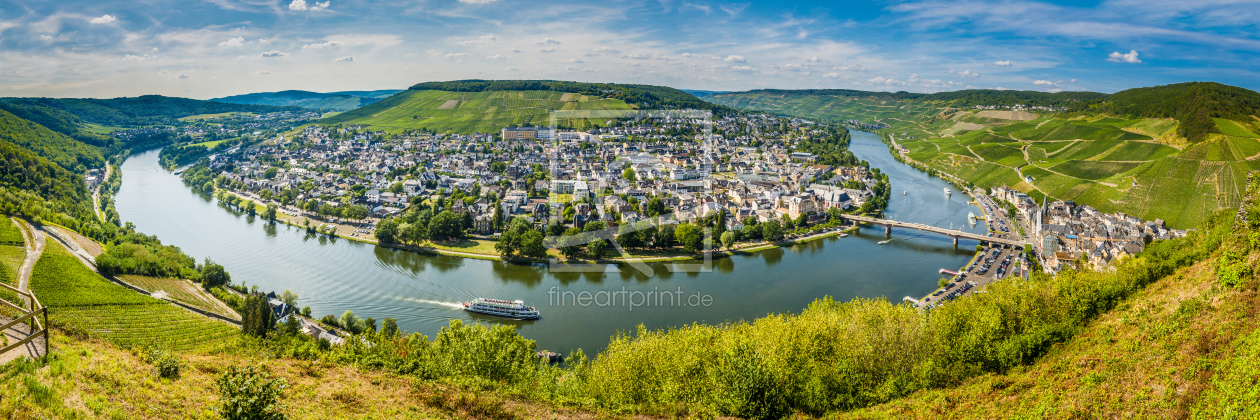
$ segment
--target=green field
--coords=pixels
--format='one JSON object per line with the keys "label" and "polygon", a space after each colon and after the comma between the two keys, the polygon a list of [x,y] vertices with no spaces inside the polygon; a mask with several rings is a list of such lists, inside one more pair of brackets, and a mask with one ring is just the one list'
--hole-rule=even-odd
{"label": "green field", "polygon": [[0,244],[17,245],[23,245],[25,240],[17,224],[8,217],[4,215],[0,215]]}
{"label": "green field", "polygon": [[188,350],[210,344],[237,333],[238,329],[226,323],[213,320],[113,283],[86,267],[55,241],[47,241],[45,250],[35,265],[30,281],[31,289],[42,304],[50,308],[49,317],[52,322],[66,324],[85,330],[121,345],[147,344],[153,341],[158,341],[175,350]]}
{"label": "green field", "polygon": [[[321,124],[361,124],[393,133],[411,129],[423,129],[464,134],[498,132],[501,128],[520,125],[548,126],[551,110],[631,110],[630,106],[620,100],[549,91],[517,91],[455,92],[431,90],[409,90],[367,106],[346,112],[321,120]],[[585,128],[595,124],[604,125],[609,117],[558,121],[563,125]]]}
{"label": "green field", "polygon": [[[1032,120],[1022,121],[980,117],[980,112],[940,102],[776,91],[755,91],[711,96],[705,98],[724,105],[834,121],[854,119],[867,123],[886,123],[892,127],[880,131],[896,136],[898,143],[909,149],[908,157],[983,187],[1006,185],[1037,198],[1047,194],[1051,199],[1072,200],[1107,211],[1121,211],[1147,220],[1162,219],[1178,229],[1195,227],[1216,210],[1237,206],[1247,170],[1260,169],[1260,162],[1249,160],[1260,156],[1260,128],[1255,121],[1215,120],[1222,134],[1188,146],[1177,136],[1178,120],[1169,119],[1042,113]],[[1021,175],[1032,175],[1032,184],[1021,179]]]}

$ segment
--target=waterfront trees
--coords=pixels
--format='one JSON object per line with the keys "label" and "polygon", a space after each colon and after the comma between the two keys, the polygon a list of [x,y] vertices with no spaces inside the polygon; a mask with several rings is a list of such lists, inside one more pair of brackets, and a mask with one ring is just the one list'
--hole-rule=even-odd
{"label": "waterfront trees", "polygon": [[464,218],[449,210],[446,210],[433,217],[429,224],[428,229],[429,237],[435,240],[449,241],[456,240],[464,239]]}

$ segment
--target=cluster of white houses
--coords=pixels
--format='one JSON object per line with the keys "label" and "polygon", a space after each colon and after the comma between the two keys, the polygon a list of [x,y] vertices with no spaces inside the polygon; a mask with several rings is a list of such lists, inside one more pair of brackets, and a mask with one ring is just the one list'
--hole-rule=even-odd
{"label": "cluster of white houses", "polygon": [[1168,228],[1163,220],[1145,221],[1121,212],[1105,213],[1087,205],[1079,205],[1071,201],[1061,201],[1037,203],[1027,195],[1006,187],[992,188],[991,195],[997,199],[1010,203],[1017,209],[1018,216],[1031,230],[1030,234],[1045,269],[1053,272],[1065,268],[1076,268],[1082,260],[1095,267],[1106,267],[1116,261],[1140,252],[1146,244],[1153,240],[1164,240],[1184,236],[1186,232]]}

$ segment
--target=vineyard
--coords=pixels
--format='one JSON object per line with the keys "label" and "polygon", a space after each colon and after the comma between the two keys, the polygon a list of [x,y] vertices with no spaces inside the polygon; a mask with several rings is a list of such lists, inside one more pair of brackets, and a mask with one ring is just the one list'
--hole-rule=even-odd
{"label": "vineyard", "polygon": [[205,311],[219,314],[231,318],[240,320],[240,316],[236,312],[202,290],[199,286],[188,280],[183,279],[163,278],[133,275],[119,275],[119,279],[127,283],[155,294],[164,293],[168,299],[174,300]]}
{"label": "vineyard", "polygon": [[[397,132],[410,129],[425,129],[466,134],[496,132],[505,127],[519,125],[550,126],[550,110],[629,110],[630,106],[620,100],[549,91],[520,91],[452,92],[436,90],[409,90],[364,107],[333,116],[320,122],[324,124],[348,123],[365,125],[390,132]],[[580,128],[596,124],[604,124],[608,117],[559,121]]]}
{"label": "vineyard", "polygon": [[[1175,228],[1195,227],[1217,210],[1237,206],[1246,172],[1260,167],[1260,127],[1254,118],[1213,119],[1219,134],[1209,134],[1192,144],[1179,134],[1179,120],[1168,118],[1136,118],[1084,113],[1036,112],[1023,114],[1021,119],[1003,119],[1004,113],[977,110],[945,100],[912,99],[900,94],[816,91],[753,91],[706,96],[707,100],[730,106],[770,111],[819,120],[844,121],[849,119],[889,125],[883,131],[908,150],[908,157],[931,168],[960,177],[982,188],[1005,186],[1024,192],[1034,199],[1071,200],[1109,212],[1120,211],[1147,220],[1162,219]],[[1004,92],[980,92],[978,97],[998,98]]]}
{"label": "vineyard", "polygon": [[6,216],[0,214],[0,245],[13,245],[20,246],[24,245],[24,239],[19,228],[16,223]]}
{"label": "vineyard", "polygon": [[214,321],[167,303],[153,303],[155,304],[125,305],[81,306],[58,308],[50,311],[50,317],[53,321],[77,326],[91,331],[120,346],[149,345],[155,343],[161,347],[176,351],[191,351],[218,343],[228,342],[239,335],[239,330],[224,322]]}
{"label": "vineyard", "polygon": [[87,331],[121,345],[146,344],[156,340],[175,350],[190,350],[231,337],[239,331],[229,324],[213,320],[113,283],[88,268],[54,241],[48,241],[44,253],[37,262],[31,276],[31,288],[42,303],[50,308],[50,320],[56,324],[64,324]]}

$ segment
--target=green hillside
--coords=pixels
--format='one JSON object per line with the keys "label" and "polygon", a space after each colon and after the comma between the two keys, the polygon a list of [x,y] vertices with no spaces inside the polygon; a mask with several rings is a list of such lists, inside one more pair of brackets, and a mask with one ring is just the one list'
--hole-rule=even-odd
{"label": "green hillside", "polygon": [[246,94],[213,99],[210,101],[239,104],[282,106],[296,106],[307,109],[334,111],[346,111],[366,105],[402,91],[399,90],[355,91],[322,93],[295,90],[275,92],[265,92]]}
{"label": "green hillside", "polygon": [[1156,87],[1130,89],[1074,106],[1070,111],[1081,113],[1101,113],[1134,117],[1157,118],[1173,118],[1181,122],[1177,133],[1192,142],[1204,141],[1210,134],[1223,134],[1222,130],[1213,118],[1221,118],[1243,122],[1244,126],[1253,127],[1257,121],[1254,116],[1260,115],[1260,93],[1241,88],[1209,82],[1190,82]]}
{"label": "green hillside", "polygon": [[[1161,219],[1178,228],[1196,227],[1214,211],[1238,206],[1247,170],[1260,169],[1260,127],[1249,107],[1255,92],[1213,84],[1184,84],[1126,91],[1111,95],[1074,92],[1049,93],[998,91],[966,91],[930,94],[841,91],[756,91],[711,95],[705,99],[726,105],[832,121],[856,120],[864,123],[888,125],[881,131],[906,149],[905,157],[926,167],[954,175],[981,187],[1009,186],[1035,197],[1077,201],[1107,211],[1120,211],[1148,220]],[[1163,95],[1201,102],[1212,128],[1198,140],[1188,141],[1183,120],[1178,118]],[[977,105],[1007,106],[1020,103],[1064,110],[1019,112],[976,109]],[[1238,112],[1221,111],[1227,106],[1237,106]],[[1146,108],[1124,104],[1156,104]]]}
{"label": "green hillside", "polygon": [[[521,125],[548,125],[550,110],[630,110],[630,106],[618,99],[607,99],[579,94],[537,90],[533,91],[509,91],[457,92],[437,90],[408,90],[375,103],[321,120],[320,124],[361,124],[377,129],[393,132],[416,129],[467,134],[497,132],[503,127]],[[604,125],[607,118],[561,122],[576,128],[584,128],[594,124]]]}
{"label": "green hillside", "polygon": [[90,168],[100,168],[104,166],[104,159],[99,151],[93,147],[34,123],[20,118],[8,112],[0,110],[0,141],[5,141],[22,147],[57,164],[63,168],[80,174]]}

